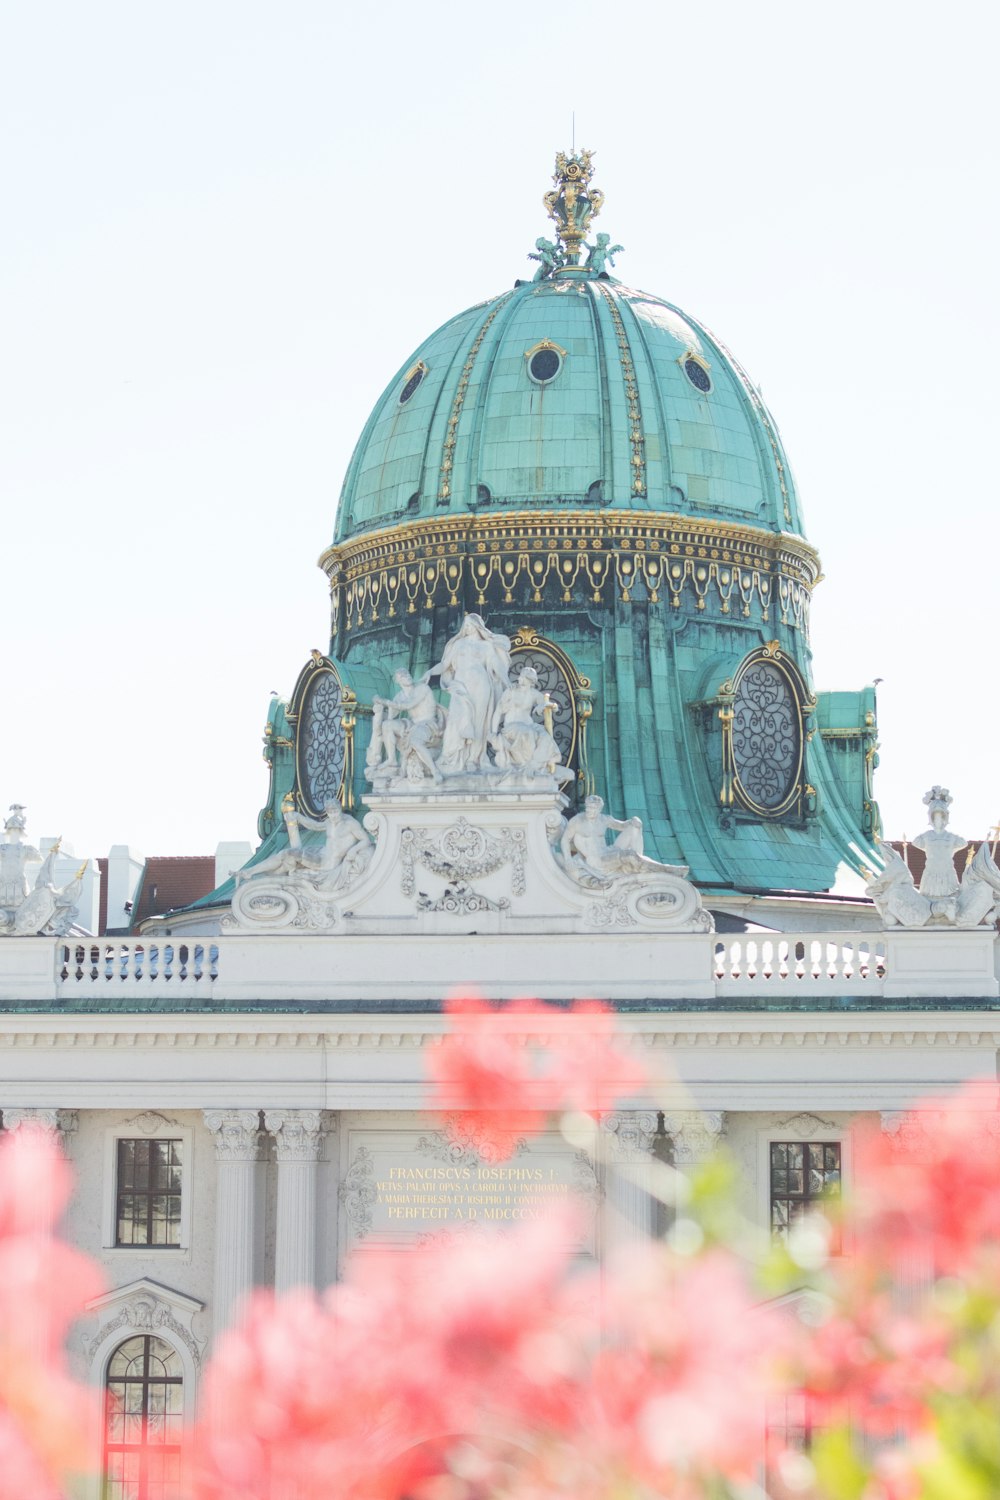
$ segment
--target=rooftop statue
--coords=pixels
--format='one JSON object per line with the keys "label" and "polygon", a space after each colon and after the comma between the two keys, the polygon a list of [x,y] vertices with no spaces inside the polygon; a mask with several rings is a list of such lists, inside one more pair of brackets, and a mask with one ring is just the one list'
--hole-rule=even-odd
{"label": "rooftop statue", "polygon": [[868,883],[867,889],[886,927],[922,928],[927,926],[966,929],[995,922],[1000,898],[1000,871],[991,855],[987,841],[983,842],[959,879],[955,867],[955,856],[967,847],[967,841],[947,829],[952,798],[948,790],[936,784],[923,798],[931,827],[912,841],[925,855],[925,866],[918,888],[905,861],[886,843],[875,840],[885,862],[883,870]]}
{"label": "rooftop statue", "polygon": [[539,265],[533,278],[534,281],[539,281],[549,276],[564,263],[564,257],[561,249],[545,237],[540,237],[535,242],[536,248],[534,252],[529,252],[527,259],[538,261]]}
{"label": "rooftop statue", "polygon": [[390,785],[413,784],[429,777],[432,782],[440,783],[443,777],[434,757],[441,747],[447,715],[435,699],[426,674],[416,684],[408,670],[399,670],[393,676],[399,690],[392,699],[377,697],[373,699],[372,733],[366,758],[366,772],[373,786],[382,789]]}
{"label": "rooftop statue", "polygon": [[[78,913],[75,903],[81,892],[85,861],[67,886],[58,889],[54,883],[55,863],[60,851],[60,839],[56,840],[43,861],[38,850],[25,841],[26,823],[24,804],[11,804],[9,817],[4,824],[5,840],[0,846],[0,936],[64,935],[70,929]],[[41,863],[30,893],[26,875],[27,865]]]}
{"label": "rooftop statue", "polygon": [[487,749],[494,716],[503,694],[510,685],[510,642],[508,637],[492,633],[478,614],[470,613],[465,617],[458,632],[446,645],[440,662],[431,668],[428,677],[439,679],[441,687],[449,693],[450,698],[438,766],[445,777],[493,770]]}
{"label": "rooftop statue", "polygon": [[610,245],[610,235],[602,232],[596,235],[596,242],[593,246],[585,244],[584,248],[588,250],[586,265],[596,276],[605,273],[607,264],[614,267],[616,255],[625,249],[621,244]]}
{"label": "rooftop statue", "polygon": [[10,804],[11,815],[4,823],[5,840],[0,847],[0,909],[10,910],[17,907],[28,896],[28,886],[25,872],[27,865],[40,862],[41,856],[38,850],[24,841],[26,828],[25,807],[20,804]]}
{"label": "rooftop statue", "polygon": [[[237,895],[244,884],[304,884],[326,896],[345,890],[356,883],[370,862],[374,847],[369,836],[357,821],[344,812],[335,798],[326,803],[324,819],[316,819],[296,809],[290,793],[284,800],[282,810],[289,841],[287,846],[256,864],[236,872],[234,879]],[[325,833],[323,844],[317,848],[303,848],[300,833],[302,828]],[[234,911],[238,898],[234,894]]]}
{"label": "rooftop statue", "polygon": [[[518,776],[552,775],[562,782],[573,779],[573,771],[561,765],[562,753],[551,732],[552,699],[538,689],[538,675],[534,668],[527,666],[522,669],[516,682],[504,691],[494,712],[491,724],[490,744],[493,749],[496,766],[512,779]],[[535,714],[548,718],[548,723],[537,723]]]}
{"label": "rooftop statue", "polygon": [[[642,822],[637,816],[623,822],[603,812],[603,799],[596,794],[586,798],[583,812],[570,819],[562,832],[560,846],[563,867],[568,875],[579,883],[588,887],[607,884],[624,875],[665,874],[682,878],[688,874],[687,867],[666,865],[644,856]],[[609,833],[618,834],[609,845],[607,839]]]}

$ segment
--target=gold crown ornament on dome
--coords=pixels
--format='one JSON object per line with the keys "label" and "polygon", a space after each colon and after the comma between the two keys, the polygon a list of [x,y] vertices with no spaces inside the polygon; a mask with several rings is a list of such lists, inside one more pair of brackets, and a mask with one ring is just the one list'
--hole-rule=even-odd
{"label": "gold crown ornament on dome", "polygon": [[592,152],[582,150],[568,155],[563,152],[557,152],[553,182],[557,185],[543,196],[543,202],[549,215],[557,225],[557,237],[563,246],[566,265],[579,265],[581,250],[592,219],[600,213],[605,195],[599,189],[590,189],[590,182],[593,175]]}

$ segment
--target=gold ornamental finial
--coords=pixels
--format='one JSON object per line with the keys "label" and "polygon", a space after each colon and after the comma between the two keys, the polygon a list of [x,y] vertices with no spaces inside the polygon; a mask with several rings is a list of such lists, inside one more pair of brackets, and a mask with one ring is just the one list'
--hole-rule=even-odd
{"label": "gold ornamental finial", "polygon": [[557,152],[553,177],[555,187],[543,196],[543,202],[549,215],[557,224],[557,236],[563,247],[566,265],[580,264],[581,250],[592,219],[600,213],[604,200],[603,191],[589,188],[593,173],[592,151],[583,150],[569,153]]}

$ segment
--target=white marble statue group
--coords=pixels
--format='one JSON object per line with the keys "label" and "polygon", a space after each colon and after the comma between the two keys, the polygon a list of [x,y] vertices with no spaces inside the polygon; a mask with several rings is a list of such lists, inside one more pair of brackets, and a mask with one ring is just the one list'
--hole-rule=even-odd
{"label": "white marble statue group", "polygon": [[[467,614],[457,634],[446,644],[440,661],[416,682],[406,670],[397,671],[394,680],[399,690],[393,698],[374,698],[372,728],[365,772],[378,792],[415,791],[422,783],[443,784],[454,790],[482,789],[485,784],[508,787],[545,784],[558,787],[572,778],[551,731],[552,702],[538,687],[537,673],[529,665],[511,682],[510,639],[490,631],[478,614]],[[437,702],[430,685],[435,679],[450,697],[447,709]]]}
{"label": "white marble statue group", "polygon": [[[690,931],[710,930],[712,923],[683,867],[667,866],[645,856],[641,819],[618,820],[605,813],[601,797],[589,796],[580,812],[566,820],[561,787],[574,778],[552,733],[552,705],[530,665],[511,681],[509,639],[490,631],[478,614],[469,614],[445,647],[439,662],[416,683],[407,671],[395,672],[396,696],[374,698],[366,771],[373,788],[369,814],[361,824],[333,800],[320,820],[297,811],[291,794],[282,805],[288,845],[240,871],[235,878],[231,925],[258,930],[305,927],[317,930],[410,930],[416,910],[422,923],[483,920],[488,913],[508,924],[544,920],[546,901],[553,921],[586,930],[629,925]],[[300,829],[323,832],[323,843],[303,844]],[[430,684],[436,680],[448,695],[447,708],[439,703]],[[418,880],[445,883],[441,891],[417,888]],[[415,805],[425,812],[414,822]]]}
{"label": "white marble statue group", "polygon": [[968,929],[995,922],[1000,906],[1000,872],[985,840],[968,860],[960,877],[956,867],[956,856],[968,847],[967,840],[947,829],[952,798],[947,788],[935,784],[923,797],[931,827],[911,842],[926,857],[918,887],[907,864],[889,843],[878,841],[885,866],[866,887],[886,927]]}
{"label": "white marble statue group", "polygon": [[[8,808],[11,815],[4,822],[4,840],[0,845],[0,936],[59,936],[68,932],[78,913],[75,903],[81,892],[84,863],[69,883],[58,889],[54,883],[55,863],[60,851],[60,843],[57,839],[44,858],[26,839],[25,805],[15,803]],[[40,865],[29,891],[27,868],[35,864]]]}

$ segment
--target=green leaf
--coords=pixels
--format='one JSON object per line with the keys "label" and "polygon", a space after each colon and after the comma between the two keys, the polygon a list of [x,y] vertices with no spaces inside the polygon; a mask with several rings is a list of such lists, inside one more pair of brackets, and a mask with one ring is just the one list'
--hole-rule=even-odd
{"label": "green leaf", "polygon": [[858,1454],[851,1432],[845,1425],[821,1432],[817,1435],[810,1453],[825,1500],[861,1500],[868,1485],[871,1471]]}

